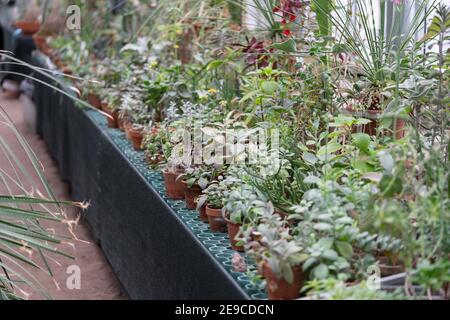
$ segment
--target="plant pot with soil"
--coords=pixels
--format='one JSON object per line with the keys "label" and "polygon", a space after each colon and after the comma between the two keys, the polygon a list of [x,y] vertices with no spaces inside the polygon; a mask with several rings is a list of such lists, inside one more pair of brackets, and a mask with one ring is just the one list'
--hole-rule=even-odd
{"label": "plant pot with soil", "polygon": [[206,213],[210,227],[211,231],[216,232],[226,232],[227,230],[227,224],[225,220],[222,215],[222,208],[216,208],[210,207],[210,205],[206,206]]}
{"label": "plant pot with soil", "polygon": [[256,261],[259,271],[266,280],[267,284],[266,289],[270,300],[285,300],[299,298],[306,276],[303,270],[303,264],[308,260],[310,256],[306,248],[299,242],[297,238],[292,236],[289,229],[279,217],[272,215],[267,215],[256,224],[243,230],[243,240],[246,252],[251,257]]}
{"label": "plant pot with soil", "polygon": [[205,165],[201,165],[203,166],[190,167],[186,169],[182,176],[185,187],[185,197],[186,205],[188,209],[196,209],[197,205],[197,199],[202,195],[202,191],[205,190],[212,179],[216,174],[215,168]]}
{"label": "plant pot with soil", "polygon": [[144,129],[143,125],[133,124],[129,130],[129,134],[134,150],[138,151],[142,150],[142,143],[144,135]]}
{"label": "plant pot with soil", "polygon": [[189,209],[196,209],[197,205],[197,200],[201,195],[203,190],[200,186],[196,184],[189,186],[189,184],[185,181],[182,182],[185,188],[185,197],[186,207]]}
{"label": "plant pot with soil", "polygon": [[209,222],[208,217],[208,215],[206,213],[206,206],[207,208],[206,204],[204,204],[197,209],[199,213],[199,219],[203,222],[209,223],[207,222]]}
{"label": "plant pot with soil", "polygon": [[[226,193],[229,192],[237,181],[232,177],[223,178],[221,175],[219,180],[212,181],[208,187],[204,189],[202,194],[197,200],[197,210],[199,211],[201,220],[206,222],[210,222],[211,229],[223,231],[226,230],[226,221],[224,220],[222,214],[219,218],[218,214],[222,212],[221,208],[222,208],[224,204],[223,201]],[[208,215],[207,207],[209,207],[210,214]]]}
{"label": "plant pot with soil", "polygon": [[163,172],[164,181],[167,195],[170,199],[177,200],[181,200],[185,198],[184,186],[180,177],[183,172],[182,168],[166,168]]}
{"label": "plant pot with soil", "polygon": [[301,267],[292,267],[290,272],[292,273],[292,278],[289,280],[278,274],[273,271],[267,263],[263,267],[263,272],[266,279],[268,296],[270,300],[290,300],[298,298],[300,296],[300,292],[305,280],[305,277]]}
{"label": "plant pot with soil", "polygon": [[224,206],[224,217],[227,222],[230,242],[233,249],[239,251],[243,251],[244,249],[243,245],[239,243],[240,241],[238,238],[240,231],[244,224],[252,223],[258,220],[258,218],[266,215],[270,215],[272,212],[266,198],[256,189],[246,184],[242,184],[227,192],[224,196],[223,202]]}
{"label": "plant pot with soil", "polygon": [[228,219],[226,219],[228,233],[231,245],[233,250],[240,251],[244,251],[244,249],[243,245],[238,245],[239,241],[237,238],[238,235],[242,226],[242,224],[237,224],[232,222]]}

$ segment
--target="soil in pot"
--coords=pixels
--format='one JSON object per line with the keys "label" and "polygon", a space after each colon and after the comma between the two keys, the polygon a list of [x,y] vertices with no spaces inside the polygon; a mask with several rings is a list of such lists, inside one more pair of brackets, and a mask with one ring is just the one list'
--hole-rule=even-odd
{"label": "soil in pot", "polygon": [[189,209],[196,209],[197,205],[197,198],[201,196],[202,192],[202,189],[197,185],[193,185],[192,187],[188,187],[187,183],[184,180],[183,183],[185,190],[185,197],[186,207]]}
{"label": "soil in pot", "polygon": [[185,198],[184,186],[181,180],[182,179],[177,179],[181,172],[170,172],[166,170],[162,172],[164,173],[163,174],[165,185],[167,195],[170,199],[177,200],[181,200]]}
{"label": "soil in pot", "polygon": [[143,135],[143,130],[136,129],[132,127],[129,129],[129,133],[131,141],[133,145],[134,150],[138,151],[142,150],[141,145],[142,145]]}
{"label": "soil in pot", "polygon": [[208,222],[208,217],[206,213],[206,205],[204,205],[198,209],[199,213],[199,219],[203,222]]}
{"label": "soil in pot", "polygon": [[268,296],[270,300],[290,300],[298,298],[300,295],[300,291],[303,285],[305,277],[301,268],[302,267],[295,267],[292,269],[294,277],[294,279],[292,283],[287,282],[283,277],[279,278],[277,276],[266,263],[263,267],[263,271],[267,282],[267,288]]}
{"label": "soil in pot", "polygon": [[242,246],[237,246],[238,240],[235,240],[236,237],[242,225],[233,223],[231,221],[227,220],[226,220],[230,242],[233,250],[240,251],[244,251],[244,247]]}
{"label": "soil in pot", "polygon": [[208,217],[208,221],[210,226],[210,229],[214,232],[226,232],[227,230],[227,224],[225,220],[222,215],[222,209],[210,208],[212,207],[207,206],[206,209],[206,213]]}

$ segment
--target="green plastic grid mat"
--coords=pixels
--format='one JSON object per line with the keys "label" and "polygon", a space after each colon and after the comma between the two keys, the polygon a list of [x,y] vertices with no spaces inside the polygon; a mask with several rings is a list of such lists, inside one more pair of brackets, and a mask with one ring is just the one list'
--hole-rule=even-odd
{"label": "green plastic grid mat", "polygon": [[[144,152],[134,150],[130,142],[126,138],[124,133],[117,129],[108,128],[106,118],[99,113],[91,110],[85,111],[93,121],[106,132],[113,142],[123,153],[130,162],[134,165],[137,170],[153,187],[170,207],[181,219],[184,223],[198,239],[221,264],[224,268],[243,289],[247,293],[249,297],[256,300],[267,299],[265,291],[255,286],[247,272],[237,272],[233,270],[232,263],[232,258],[236,251],[232,250],[227,233],[214,233],[210,231],[208,224],[201,221],[198,217],[198,211],[187,209],[183,200],[174,200],[170,199],[166,196],[162,173],[158,170],[151,170],[145,160]],[[240,253],[245,259],[249,270],[255,272],[255,266],[245,254]]]}

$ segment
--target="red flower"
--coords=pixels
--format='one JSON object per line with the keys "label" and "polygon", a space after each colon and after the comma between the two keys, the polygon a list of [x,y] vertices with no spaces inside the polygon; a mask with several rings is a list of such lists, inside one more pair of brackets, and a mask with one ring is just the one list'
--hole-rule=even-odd
{"label": "red flower", "polygon": [[283,30],[283,35],[287,36],[291,36],[292,34],[291,30],[289,29],[285,29],[287,30]]}

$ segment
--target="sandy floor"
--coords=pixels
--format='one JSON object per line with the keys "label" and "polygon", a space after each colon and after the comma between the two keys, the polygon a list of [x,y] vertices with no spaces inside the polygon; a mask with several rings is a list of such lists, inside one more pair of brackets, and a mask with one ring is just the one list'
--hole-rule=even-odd
{"label": "sandy floor", "polygon": [[[50,278],[42,272],[36,273],[36,269],[27,267],[36,277],[53,299],[124,299],[125,297],[108,263],[105,259],[101,250],[92,240],[89,226],[82,220],[73,228],[75,236],[81,240],[74,240],[66,225],[58,223],[47,223],[46,227],[54,229],[56,234],[69,237],[68,243],[63,243],[58,247],[76,258],[73,260],[62,257],[54,256],[55,260],[48,260],[54,275],[54,279]],[[56,198],[70,200],[67,184],[61,181],[55,164],[48,154],[44,142],[36,135],[27,131],[24,121],[22,103],[18,100],[7,99],[4,95],[0,93],[0,104],[11,118],[17,127],[21,131],[43,165],[45,176],[54,191]],[[0,124],[0,137],[6,140],[29,171],[33,171],[31,164],[27,159],[12,131],[5,124]],[[73,265],[78,266],[80,271],[81,289],[68,289],[67,280],[74,273],[68,274],[68,268]],[[0,168],[11,174],[14,173],[8,161],[0,149]],[[70,208],[67,212],[69,219],[77,219],[81,211]],[[0,194],[6,193],[4,183],[0,181]],[[32,292],[29,299],[42,299],[42,297]],[[33,183],[24,181],[24,185],[30,189]]]}

